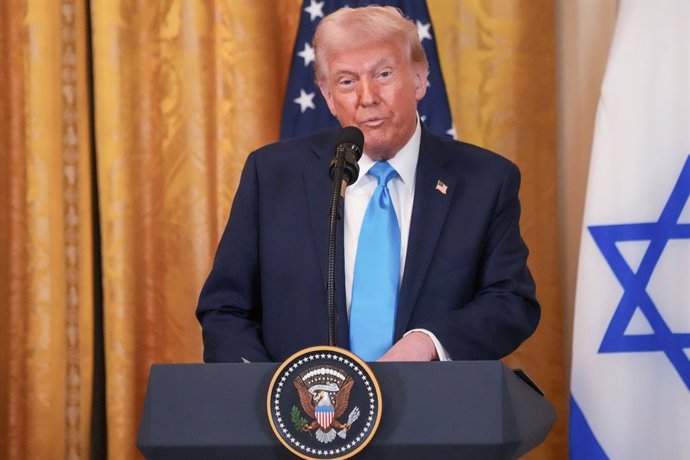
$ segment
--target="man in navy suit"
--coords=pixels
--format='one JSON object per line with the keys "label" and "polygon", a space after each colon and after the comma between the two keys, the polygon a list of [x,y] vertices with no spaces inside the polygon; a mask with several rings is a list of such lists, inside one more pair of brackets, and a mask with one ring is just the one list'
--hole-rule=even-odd
{"label": "man in navy suit", "polygon": [[[426,130],[417,116],[416,105],[426,92],[428,65],[414,25],[394,9],[385,7],[344,8],[322,19],[314,38],[317,80],[330,109],[342,126],[360,127],[365,139],[358,181],[346,190],[338,243],[336,336],[339,347],[350,348],[350,320],[358,241],[367,204],[378,184],[368,172],[378,162],[388,162],[397,172],[388,187],[400,230],[401,276],[392,325],[391,346],[379,360],[408,361],[498,359],[513,351],[535,330],[540,314],[533,280],[526,264],[528,251],[520,235],[519,172],[515,165],[505,158],[475,146],[439,137]],[[329,169],[340,130],[331,130],[266,146],[252,153],[247,160],[225,232],[220,242],[212,270],[201,292],[196,314],[203,328],[205,362],[281,361],[304,347],[327,344],[327,319],[325,290],[327,239],[331,184]]]}

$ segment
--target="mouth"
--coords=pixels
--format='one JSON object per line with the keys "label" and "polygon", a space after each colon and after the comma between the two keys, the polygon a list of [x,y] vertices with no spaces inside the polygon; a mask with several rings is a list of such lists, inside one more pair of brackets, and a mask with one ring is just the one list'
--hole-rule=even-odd
{"label": "mouth", "polygon": [[360,124],[360,126],[364,126],[370,128],[376,128],[380,126],[386,121],[382,118],[371,118],[369,119],[364,120],[358,124]]}

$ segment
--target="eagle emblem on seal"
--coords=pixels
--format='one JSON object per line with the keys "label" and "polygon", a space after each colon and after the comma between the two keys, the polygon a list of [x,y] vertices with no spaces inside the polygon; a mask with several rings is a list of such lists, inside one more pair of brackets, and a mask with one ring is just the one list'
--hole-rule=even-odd
{"label": "eagle emblem on seal", "polygon": [[329,443],[335,439],[336,435],[344,439],[349,429],[359,416],[359,410],[356,406],[350,413],[345,423],[340,421],[347,409],[354,380],[337,367],[329,366],[320,366],[306,370],[294,379],[293,383],[298,392],[301,408],[310,420],[295,415],[295,406],[293,410],[293,421],[298,429],[304,432],[314,432],[318,441],[325,443]]}

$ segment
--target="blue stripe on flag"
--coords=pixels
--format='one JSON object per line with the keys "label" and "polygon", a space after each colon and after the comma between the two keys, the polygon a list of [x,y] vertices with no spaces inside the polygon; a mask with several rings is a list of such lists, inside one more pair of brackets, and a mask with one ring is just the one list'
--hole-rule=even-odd
{"label": "blue stripe on flag", "polygon": [[570,460],[608,460],[608,456],[605,453],[588,424],[582,411],[572,395],[570,397],[570,424],[569,428],[570,432]]}

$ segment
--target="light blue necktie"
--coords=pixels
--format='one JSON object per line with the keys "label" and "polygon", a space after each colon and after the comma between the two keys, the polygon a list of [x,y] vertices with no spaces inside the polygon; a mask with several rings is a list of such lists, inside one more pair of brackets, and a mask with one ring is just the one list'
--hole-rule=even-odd
{"label": "light blue necktie", "polygon": [[390,179],[397,175],[395,169],[385,161],[375,163],[368,173],[377,178],[378,184],[367,207],[360,232],[355,264],[350,317],[350,346],[352,351],[366,361],[374,361],[381,357],[392,345],[394,325],[400,278],[400,250],[401,246],[399,225],[387,185]]}

